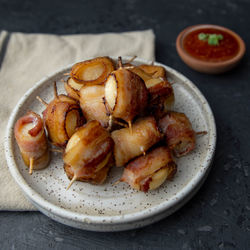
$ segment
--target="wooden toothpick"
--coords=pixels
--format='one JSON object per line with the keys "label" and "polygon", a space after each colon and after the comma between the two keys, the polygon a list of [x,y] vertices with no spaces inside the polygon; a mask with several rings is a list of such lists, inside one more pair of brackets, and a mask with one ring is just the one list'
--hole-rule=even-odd
{"label": "wooden toothpick", "polygon": [[132,57],[127,63],[128,64],[134,61],[137,57],[136,55]]}
{"label": "wooden toothpick", "polygon": [[69,184],[66,190],[68,190],[75,181],[76,181],[77,177],[78,176],[74,175]]}
{"label": "wooden toothpick", "polygon": [[34,157],[30,158],[29,172],[30,175],[32,175],[34,164],[34,158],[32,158]]}
{"label": "wooden toothpick", "polygon": [[44,101],[41,97],[37,96],[36,95],[36,99],[45,106],[47,107],[48,105],[48,103]]}
{"label": "wooden toothpick", "polygon": [[119,180],[113,183],[112,186],[116,185],[121,182],[121,179],[119,179]]}

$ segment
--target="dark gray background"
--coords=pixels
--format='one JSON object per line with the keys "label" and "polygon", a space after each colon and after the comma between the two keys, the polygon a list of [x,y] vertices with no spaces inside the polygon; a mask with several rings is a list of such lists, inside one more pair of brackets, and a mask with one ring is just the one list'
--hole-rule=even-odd
{"label": "dark gray background", "polygon": [[0,249],[145,249],[157,249],[161,248],[178,249],[250,249],[250,224],[249,220],[250,208],[249,176],[250,158],[250,67],[248,47],[244,58],[238,67],[226,74],[215,76],[200,74],[190,69],[181,61],[176,52],[175,45],[175,40],[179,32],[187,26],[202,23],[211,23],[225,26],[237,32],[245,41],[247,48],[250,41],[250,1],[246,0],[232,1],[204,1],[198,0],[152,1],[134,0],[104,1],[92,0],[88,1],[44,0],[40,2],[21,0],[0,0],[0,29],[31,33],[38,32],[43,33],[64,34],[114,32],[137,30],[152,28],[156,35],[156,60],[176,69],[192,80],[204,94],[210,104],[215,116],[217,126],[218,140],[214,162],[209,176],[197,195],[181,209],[171,216],[159,222],[141,229],[115,233],[99,233],[83,231],[71,228],[55,222],[38,212],[0,212]]}

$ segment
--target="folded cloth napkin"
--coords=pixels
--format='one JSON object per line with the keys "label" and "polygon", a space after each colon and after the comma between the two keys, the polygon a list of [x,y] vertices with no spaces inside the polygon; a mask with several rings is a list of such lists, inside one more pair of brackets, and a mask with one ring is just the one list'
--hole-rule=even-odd
{"label": "folded cloth napkin", "polygon": [[154,35],[152,30],[141,31],[120,33],[88,34],[80,35],[65,35],[61,36],[45,34],[35,34],[9,33],[3,30],[0,34],[0,91],[1,95],[0,102],[1,109],[0,110],[0,141],[0,159],[1,163],[0,168],[0,210],[11,210],[15,211],[28,210],[36,210],[36,208],[25,198],[8,171],[7,165],[4,154],[4,145],[3,145],[7,122],[11,112],[18,101],[29,88],[33,86],[35,82],[69,64],[77,62],[88,58],[100,56],[136,56],[149,60],[154,60]]}

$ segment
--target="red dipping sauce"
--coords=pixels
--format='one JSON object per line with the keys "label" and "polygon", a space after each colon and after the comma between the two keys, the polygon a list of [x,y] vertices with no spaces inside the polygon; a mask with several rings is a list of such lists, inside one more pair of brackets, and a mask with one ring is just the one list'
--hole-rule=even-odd
{"label": "red dipping sauce", "polygon": [[[191,32],[184,38],[183,43],[183,47],[186,52],[192,56],[198,59],[205,61],[218,62],[225,61],[234,57],[239,51],[239,45],[236,39],[231,35],[227,32],[212,28],[202,28]],[[223,39],[219,41],[219,45],[209,45],[207,41],[199,40],[198,36],[200,33],[211,34],[221,34],[223,37]]]}

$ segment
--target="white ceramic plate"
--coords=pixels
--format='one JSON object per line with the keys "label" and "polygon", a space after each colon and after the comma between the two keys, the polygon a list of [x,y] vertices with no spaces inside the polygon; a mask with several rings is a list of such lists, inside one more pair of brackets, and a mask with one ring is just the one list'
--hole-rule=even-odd
{"label": "white ceramic plate", "polygon": [[[80,182],[75,182],[70,189],[66,191],[69,181],[63,169],[63,163],[61,155],[54,152],[50,166],[44,170],[36,171],[30,176],[23,162],[13,134],[13,128],[16,121],[30,109],[40,114],[45,108],[37,101],[36,96],[40,96],[48,102],[53,99],[53,81],[57,81],[59,93],[65,93],[61,79],[66,77],[62,74],[68,72],[71,67],[69,66],[40,81],[23,96],[13,111],[9,120],[5,145],[7,162],[12,176],[28,198],[39,210],[56,221],[78,228],[95,231],[118,231],[141,227],[159,220],[173,213],[192,197],[199,188],[207,176],[214,153],[216,142],[216,129],[213,115],[207,101],[194,84],[184,76],[169,67],[157,63],[155,64],[165,67],[169,80],[174,82],[175,104],[173,110],[183,112],[190,118],[194,130],[199,131],[208,130],[208,135],[198,137],[196,149],[187,156],[176,160],[178,167],[177,173],[172,181],[166,181],[159,189],[145,193],[132,190],[125,182],[112,187],[112,184],[122,175],[122,168],[112,168],[110,175],[104,185],[97,186]],[[135,64],[150,63],[141,59],[135,59]],[[123,57],[124,62],[130,58]]]}

